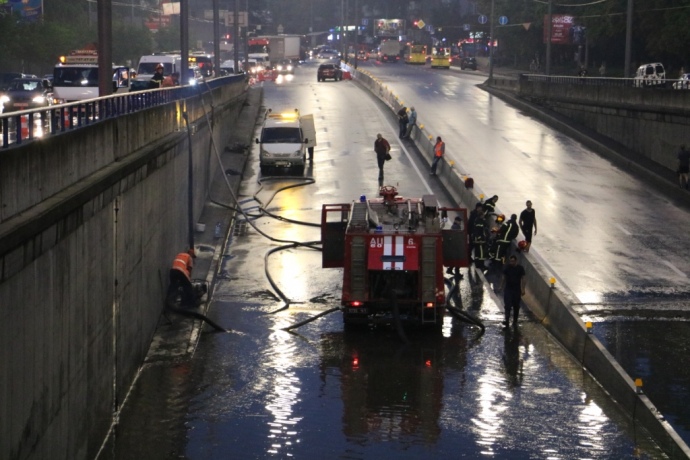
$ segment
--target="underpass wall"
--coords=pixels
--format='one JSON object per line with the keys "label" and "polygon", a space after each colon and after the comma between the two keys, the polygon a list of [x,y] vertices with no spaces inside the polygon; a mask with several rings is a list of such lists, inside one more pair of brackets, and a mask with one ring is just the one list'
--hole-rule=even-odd
{"label": "underpass wall", "polygon": [[[634,381],[622,368],[596,337],[587,331],[580,317],[571,307],[574,297],[567,289],[551,286],[551,279],[554,275],[542,263],[535,250],[521,256],[521,264],[525,267],[527,296],[523,298],[530,310],[543,325],[581,364],[642,428],[648,430],[660,444],[661,448],[673,459],[690,459],[690,449],[644,394],[638,394]],[[444,157],[437,167],[437,177],[451,194],[471,209],[485,197],[478,183],[478,178],[474,178],[474,186],[470,188],[465,187],[465,181],[469,176],[461,172],[461,167]],[[399,99],[392,90],[368,73],[345,66],[352,73],[356,82],[369,90],[391,108],[393,114],[403,107]],[[413,129],[411,136],[426,163],[430,166],[436,135],[423,123],[423,119],[418,119],[418,126]]]}
{"label": "underpass wall", "polygon": [[680,145],[689,142],[688,135],[690,128],[690,91],[684,90],[642,88],[585,84],[532,81],[524,77],[519,82],[517,93],[520,98],[549,109],[566,117],[613,140],[628,149],[663,166],[671,171],[675,171],[677,166],[676,154]]}
{"label": "underpass wall", "polygon": [[[106,121],[40,142],[32,142],[0,154],[1,179],[17,182],[10,185],[3,183],[3,219],[0,223],[0,459],[94,459],[147,351],[162,310],[169,266],[175,254],[188,244],[188,164],[191,145],[194,182],[194,222],[200,213],[212,179],[219,167],[212,157],[211,134],[218,148],[223,149],[246,98],[246,85],[239,79],[204,95]],[[185,109],[189,116],[191,130],[186,131],[181,115]],[[35,175],[46,180],[32,178],[21,187],[21,178]],[[208,111],[210,124],[205,120],[204,109]],[[8,198],[7,193],[24,195]],[[52,150],[60,161],[49,156]]]}

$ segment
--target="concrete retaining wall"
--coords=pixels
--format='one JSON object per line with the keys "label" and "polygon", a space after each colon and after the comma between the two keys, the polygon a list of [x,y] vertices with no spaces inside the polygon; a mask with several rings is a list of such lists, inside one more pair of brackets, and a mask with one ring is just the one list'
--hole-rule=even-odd
{"label": "concrete retaining wall", "polygon": [[[540,263],[537,251],[533,250],[522,256],[521,263],[525,268],[527,297],[523,298],[530,310],[544,326],[583,366],[622,407],[633,418],[653,435],[671,459],[690,459],[690,449],[658,412],[654,406],[644,394],[638,394],[633,380],[621,367],[595,336],[588,333],[581,319],[571,307],[574,296],[561,288],[551,286],[550,280],[555,274],[551,273]],[[485,196],[474,177],[474,188],[467,189],[464,184],[467,177],[459,172],[457,166],[443,158],[437,169],[437,177],[451,194],[459,199],[470,209]],[[367,88],[389,106],[394,113],[401,108],[400,100],[392,91],[369,74],[358,70],[350,69],[356,81]],[[423,122],[422,116],[418,120],[418,127],[413,130],[412,136],[421,154],[430,166],[436,136]]]}
{"label": "concrete retaining wall", "polygon": [[594,131],[615,141],[626,148],[665,167],[672,171],[676,171],[677,161],[676,154],[680,144],[689,143],[690,121],[690,91],[666,89],[637,88],[622,86],[589,85],[585,84],[531,81],[524,78],[519,81],[518,97],[550,109]]}
{"label": "concrete retaining wall", "polygon": [[[188,243],[188,160],[191,145],[194,181],[194,218],[199,215],[218,165],[212,160],[211,133],[219,149],[224,147],[246,97],[246,85],[241,78],[209,93],[105,122],[4,152],[0,157],[3,219],[0,223],[0,459],[89,459],[95,456],[112,422],[113,412],[120,405],[145,356],[162,309],[170,260]],[[192,128],[187,133],[180,115],[186,108]],[[209,111],[210,125],[205,119],[203,108]]]}

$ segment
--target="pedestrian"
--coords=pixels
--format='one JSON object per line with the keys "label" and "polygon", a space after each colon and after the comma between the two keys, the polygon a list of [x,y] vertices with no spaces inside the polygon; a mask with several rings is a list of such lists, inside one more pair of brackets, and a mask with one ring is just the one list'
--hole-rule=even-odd
{"label": "pedestrian", "polygon": [[155,72],[149,82],[149,89],[157,89],[161,87],[164,79],[164,65],[160,62],[156,67]]}
{"label": "pedestrian", "polygon": [[170,289],[177,293],[178,289],[181,293],[181,305],[192,308],[197,306],[197,296],[191,282],[191,274],[193,267],[193,260],[196,256],[194,249],[190,248],[185,252],[180,253],[176,255],[169,273]]}
{"label": "pedestrian", "polygon": [[583,65],[581,65],[578,74],[579,77],[587,77],[588,73],[588,72],[585,66]]}
{"label": "pedestrian", "polygon": [[416,124],[417,120],[417,114],[414,106],[410,106],[410,112],[408,116],[408,121],[406,131],[404,138],[409,139],[410,139],[411,133],[413,128]]}
{"label": "pedestrian", "polygon": [[436,175],[437,166],[443,156],[445,152],[445,144],[439,135],[436,140],[436,144],[434,146],[434,158],[431,167],[430,175]]}
{"label": "pedestrian", "polygon": [[161,85],[161,87],[171,87],[178,86],[179,84],[179,73],[177,72],[173,72],[173,73],[163,79],[163,81]]}
{"label": "pedestrian", "polygon": [[379,170],[379,174],[378,179],[383,181],[384,175],[384,165],[386,160],[390,158],[390,145],[388,141],[378,132],[374,145],[374,149],[376,153],[377,161]]}
{"label": "pedestrian", "polygon": [[599,66],[599,71],[600,77],[605,77],[606,71],[606,65],[604,61],[602,61],[602,63],[600,67]]}
{"label": "pedestrian", "polygon": [[493,253],[493,260],[503,263],[504,259],[507,255],[512,242],[517,236],[519,232],[519,228],[516,214],[512,214],[509,220],[503,222],[500,228],[499,228],[497,237],[495,241],[495,247]]}
{"label": "pedestrian", "polygon": [[403,138],[406,135],[407,127],[409,120],[407,113],[407,108],[404,106],[397,112],[399,120],[399,138]]}
{"label": "pedestrian", "polygon": [[509,327],[509,321],[512,310],[513,322],[513,327],[517,327],[521,298],[525,293],[525,272],[524,267],[518,264],[516,255],[511,255],[509,259],[509,264],[504,268],[501,283],[499,290],[503,290],[504,294],[504,319],[503,324],[505,329]]}
{"label": "pedestrian", "polygon": [[[460,216],[456,216],[450,228],[450,230],[457,232],[457,236],[460,244],[465,244],[466,238],[464,243],[461,238],[462,236],[462,230],[464,230],[464,226],[462,218]],[[450,275],[455,275],[456,278],[461,279],[464,277],[460,273],[458,266],[449,266],[445,272]]]}
{"label": "pedestrian", "polygon": [[533,233],[536,237],[537,231],[537,223],[535,210],[532,207],[532,202],[528,199],[526,202],[526,209],[523,210],[520,215],[519,220],[520,229],[525,237],[526,245],[522,250],[524,252],[528,252],[531,245]]}
{"label": "pedestrian", "polygon": [[677,170],[680,188],[688,189],[688,174],[690,170],[690,151],[687,150],[685,144],[682,144],[677,154],[678,162],[678,168]]}

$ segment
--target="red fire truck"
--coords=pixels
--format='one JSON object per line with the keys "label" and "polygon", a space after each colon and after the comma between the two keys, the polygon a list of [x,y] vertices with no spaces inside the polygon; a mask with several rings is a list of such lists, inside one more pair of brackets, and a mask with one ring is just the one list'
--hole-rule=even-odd
{"label": "red fire truck", "polygon": [[[382,186],[379,191],[379,197],[370,200],[363,196],[358,201],[344,204],[324,204],[322,208],[321,234],[323,247],[322,268],[343,268],[342,309],[345,324],[357,324],[392,323],[397,320],[420,325],[441,323],[446,302],[444,275],[444,267],[468,267],[467,209],[463,208],[440,208],[435,195],[425,195],[421,198],[408,198],[400,196],[394,186]],[[457,216],[461,219],[452,228],[445,222],[454,221]]]}

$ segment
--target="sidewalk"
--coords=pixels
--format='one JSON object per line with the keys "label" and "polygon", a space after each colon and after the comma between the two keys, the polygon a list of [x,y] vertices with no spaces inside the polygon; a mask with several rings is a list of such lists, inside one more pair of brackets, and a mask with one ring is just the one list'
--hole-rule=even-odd
{"label": "sidewalk", "polygon": [[[195,246],[197,257],[194,261],[193,279],[204,279],[209,287],[209,293],[203,298],[203,302],[197,311],[204,315],[208,315],[209,304],[215,285],[215,280],[222,263],[222,256],[229,239],[235,212],[226,206],[235,207],[233,195],[237,196],[251,148],[256,122],[262,102],[263,88],[251,87],[237,123],[232,128],[232,133],[228,145],[217,145],[223,167],[212,181],[210,192],[197,223],[205,223],[205,230],[194,234]],[[194,353],[203,326],[212,329],[200,320],[170,312],[163,312],[144,363],[174,359]],[[162,289],[167,289],[168,282],[167,273],[160,274]],[[221,237],[215,238],[215,227],[218,222],[221,227]],[[222,175],[224,172],[232,189],[231,193]],[[227,324],[219,324],[230,331],[232,326]],[[212,161],[216,161],[215,154],[212,154]]]}

